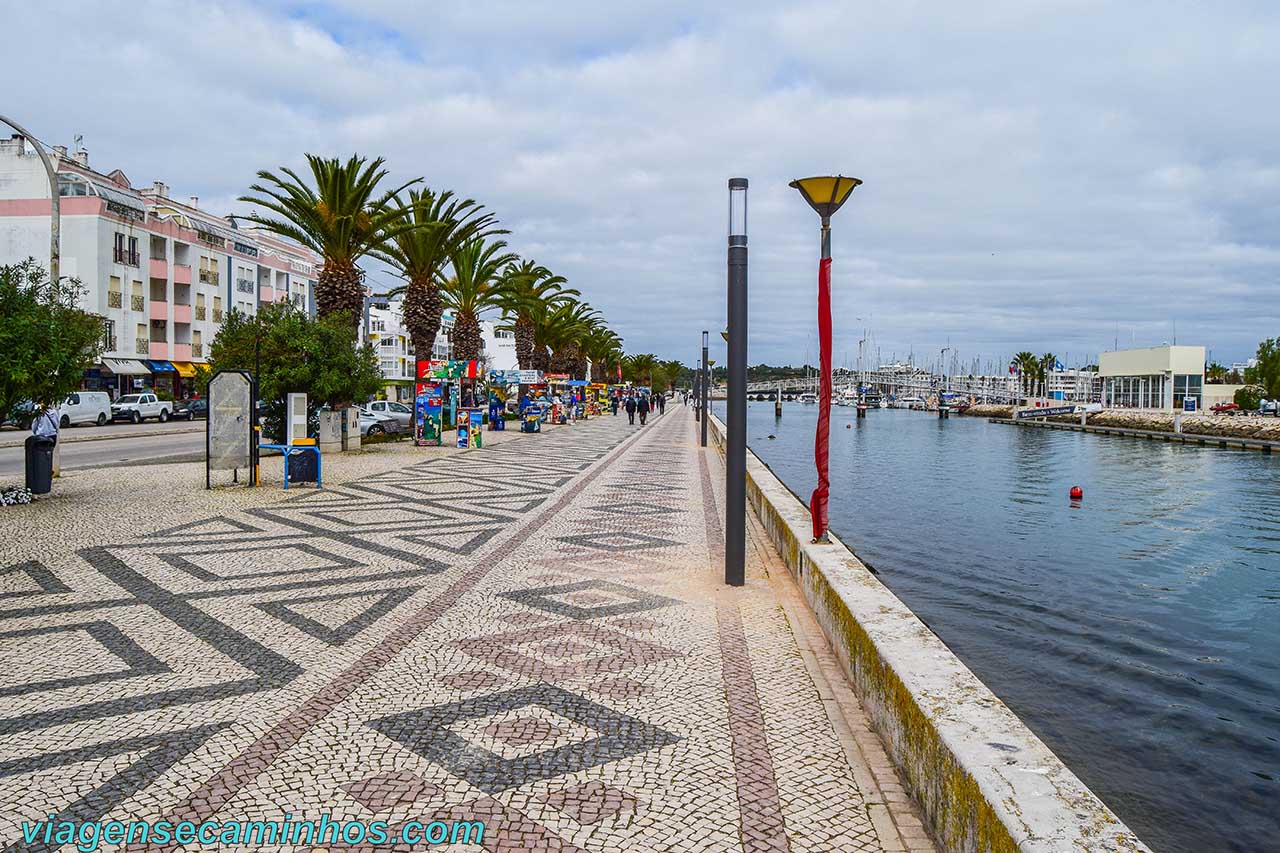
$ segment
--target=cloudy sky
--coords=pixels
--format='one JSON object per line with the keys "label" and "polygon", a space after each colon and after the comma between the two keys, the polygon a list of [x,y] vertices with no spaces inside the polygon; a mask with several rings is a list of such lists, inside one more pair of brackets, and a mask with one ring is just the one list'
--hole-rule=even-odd
{"label": "cloudy sky", "polygon": [[1280,328],[1280,6],[1268,1],[1218,3],[1062,0],[978,2],[718,3],[504,2],[436,3],[348,0],[325,3],[141,2],[3,3],[6,78],[0,107],[52,144],[82,133],[95,168],[122,168],[137,186],[164,179],[176,195],[199,195],[206,209],[231,213],[257,169],[300,164],[302,152],[384,155],[396,175],[472,196],[499,212],[515,250],[568,277],[626,339],[628,349],[693,361],[700,329],[723,329],[727,177],[750,178],[751,361],[815,361],[817,218],[786,183],[798,176],[842,171],[865,181],[834,221],[836,363],[855,362],[864,327],[881,356],[928,360],[949,343],[964,364],[1002,362],[1016,350],[1053,351],[1075,363],[1115,345],[1178,343],[1204,344],[1219,361],[1241,360]]}

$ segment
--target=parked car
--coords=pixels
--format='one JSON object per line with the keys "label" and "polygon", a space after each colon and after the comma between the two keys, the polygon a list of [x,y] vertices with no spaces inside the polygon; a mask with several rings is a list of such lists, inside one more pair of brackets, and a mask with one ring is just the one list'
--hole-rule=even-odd
{"label": "parked car", "polygon": [[99,426],[105,425],[111,418],[111,403],[108,394],[102,391],[81,391],[70,394],[57,411],[60,428],[66,428],[74,424],[85,423],[93,423]]}
{"label": "parked car", "polygon": [[1260,407],[1259,414],[1266,416],[1266,415],[1275,416],[1280,415],[1280,400],[1266,400],[1264,399],[1260,401]]}
{"label": "parked car", "polygon": [[1216,415],[1230,415],[1240,411],[1240,407],[1233,403],[1215,403],[1208,409]]}
{"label": "parked car", "polygon": [[194,419],[207,417],[207,400],[202,398],[186,399],[177,401],[173,404],[172,417],[176,419],[185,419],[189,421]]}
{"label": "parked car", "polygon": [[369,402],[363,409],[377,414],[391,416],[398,422],[403,429],[411,428],[413,416],[412,408],[402,403],[383,400]]}
{"label": "parked car", "polygon": [[386,434],[397,434],[402,431],[399,421],[387,414],[375,413],[361,409],[359,416],[360,431],[365,437]]}
{"label": "parked car", "polygon": [[0,425],[13,425],[22,430],[30,430],[36,412],[34,404],[28,400],[24,400],[15,406],[11,418],[0,421]]}
{"label": "parked car", "polygon": [[126,420],[136,424],[150,418],[156,418],[162,423],[167,421],[171,416],[173,405],[170,401],[160,401],[154,393],[146,392],[122,396],[111,405],[112,420]]}

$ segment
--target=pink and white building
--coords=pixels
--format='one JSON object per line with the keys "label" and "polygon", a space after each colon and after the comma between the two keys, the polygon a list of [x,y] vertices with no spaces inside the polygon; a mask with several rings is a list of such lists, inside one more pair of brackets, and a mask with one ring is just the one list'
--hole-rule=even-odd
{"label": "pink and white building", "polygon": [[[171,197],[167,185],[159,181],[137,190],[119,169],[105,174],[89,167],[88,153],[56,146],[51,153],[58,177],[61,212],[61,275],[78,278],[86,289],[82,308],[103,317],[103,354],[100,364],[86,374],[84,386],[122,393],[137,387],[154,387],[180,395],[190,387],[184,380],[194,375],[194,365],[207,361],[209,346],[229,311],[253,314],[263,302],[287,301],[314,314],[314,291],[321,259],[308,250],[255,229],[237,228],[233,221],[202,210],[195,196],[183,202]],[[51,209],[47,174],[34,147],[21,136],[0,140],[0,264],[18,263],[30,257],[47,264]]]}

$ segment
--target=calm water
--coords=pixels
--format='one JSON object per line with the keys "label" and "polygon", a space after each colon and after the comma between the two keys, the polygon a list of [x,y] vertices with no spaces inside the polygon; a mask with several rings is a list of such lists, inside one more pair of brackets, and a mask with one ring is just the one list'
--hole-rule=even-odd
{"label": "calm water", "polygon": [[[1257,454],[998,425],[976,418],[939,419],[928,413],[878,409],[859,423],[852,408],[834,407],[831,439],[832,527],[926,623],[1156,852],[1280,851],[1280,459]],[[749,405],[749,444],[792,490],[807,498],[815,484],[811,453],[817,406],[788,403],[778,422],[770,402]],[[1072,484],[1082,485],[1085,499],[1073,509],[1067,495]]]}

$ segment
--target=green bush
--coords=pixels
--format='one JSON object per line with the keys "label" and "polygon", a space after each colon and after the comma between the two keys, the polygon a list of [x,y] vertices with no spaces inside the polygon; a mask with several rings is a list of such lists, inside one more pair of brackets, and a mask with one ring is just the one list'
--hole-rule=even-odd
{"label": "green bush", "polygon": [[1234,394],[1233,401],[1242,409],[1248,411],[1253,411],[1258,409],[1260,405],[1262,390],[1259,386],[1250,385],[1239,389]]}
{"label": "green bush", "polygon": [[18,419],[31,402],[42,405],[57,405],[80,386],[85,370],[98,360],[103,336],[102,318],[77,308],[83,290],[78,279],[65,280],[57,284],[50,283],[44,269],[32,259],[16,265],[0,265],[0,421],[11,418]]}

